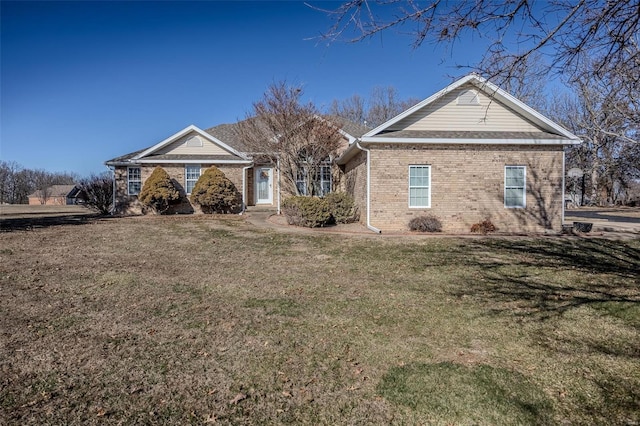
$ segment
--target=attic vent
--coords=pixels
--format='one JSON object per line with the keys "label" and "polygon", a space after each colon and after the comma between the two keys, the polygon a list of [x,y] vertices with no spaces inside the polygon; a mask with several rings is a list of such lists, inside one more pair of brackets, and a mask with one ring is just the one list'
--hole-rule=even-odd
{"label": "attic vent", "polygon": [[462,92],[461,92],[457,99],[457,104],[460,105],[480,105],[480,104],[477,92],[473,90],[467,90]]}
{"label": "attic vent", "polygon": [[203,145],[203,143],[200,137],[198,136],[193,136],[189,138],[186,141],[185,145],[188,147],[202,147]]}

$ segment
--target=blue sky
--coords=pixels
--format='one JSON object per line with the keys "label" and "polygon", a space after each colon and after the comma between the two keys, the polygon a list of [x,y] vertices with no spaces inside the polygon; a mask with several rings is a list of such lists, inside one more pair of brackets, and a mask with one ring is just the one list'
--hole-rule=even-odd
{"label": "blue sky", "polygon": [[[394,86],[402,97],[426,98],[463,74],[455,65],[474,62],[482,50],[470,43],[457,45],[455,55],[427,44],[413,51],[410,37],[391,33],[355,44],[337,43],[329,45],[315,38],[333,23],[327,15],[298,2],[1,2],[0,160],[17,162],[27,168],[75,172],[82,176],[106,170],[105,160],[152,145],[191,124],[205,128],[242,119],[271,83],[284,80],[304,87],[305,98],[321,108],[355,93],[367,96],[375,86]],[[329,8],[339,3],[316,2],[321,7]]]}

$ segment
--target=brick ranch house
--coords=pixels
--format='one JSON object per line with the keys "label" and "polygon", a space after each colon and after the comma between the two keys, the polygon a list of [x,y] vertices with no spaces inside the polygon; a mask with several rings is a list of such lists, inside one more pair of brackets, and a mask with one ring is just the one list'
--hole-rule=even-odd
{"label": "brick ranch house", "polygon": [[[361,126],[349,124],[343,127],[344,149],[320,176],[319,186],[331,190],[343,190],[353,195],[361,214],[359,220],[374,232],[407,230],[408,221],[417,216],[434,215],[442,222],[444,232],[468,232],[472,224],[488,219],[502,232],[560,232],[564,215],[564,147],[581,143],[578,137],[480,76],[472,74],[458,80],[435,94],[372,130],[362,130]],[[216,164],[241,190],[245,204],[272,206],[279,211],[282,195],[276,165],[254,163],[242,143],[234,135],[233,124],[225,124],[203,131],[192,125],[154,146],[107,161],[107,165],[113,168],[116,191],[114,204],[117,212],[136,212],[136,195],[155,166],[161,165],[187,195],[203,169]],[[195,210],[186,200],[178,209],[181,213]]]}
{"label": "brick ranch house", "polygon": [[[109,160],[105,164],[114,170],[114,204],[116,213],[137,214],[142,213],[142,207],[136,197],[156,166],[160,166],[167,171],[182,196],[179,204],[170,207],[169,213],[191,213],[198,212],[198,207],[190,203],[188,197],[202,172],[211,166],[216,166],[231,180],[241,193],[244,207],[253,206],[270,207],[279,212],[282,198],[289,195],[281,183],[277,164],[255,162],[242,140],[238,140],[237,123],[220,125],[204,130],[191,125],[153,146]],[[321,194],[337,190],[341,187],[338,167],[327,161],[318,174],[318,181],[313,183]],[[368,129],[353,123],[346,123],[339,131],[342,141],[342,152],[357,138],[350,133],[362,134]],[[306,187],[305,175],[301,174],[300,180],[296,184],[302,193]]]}

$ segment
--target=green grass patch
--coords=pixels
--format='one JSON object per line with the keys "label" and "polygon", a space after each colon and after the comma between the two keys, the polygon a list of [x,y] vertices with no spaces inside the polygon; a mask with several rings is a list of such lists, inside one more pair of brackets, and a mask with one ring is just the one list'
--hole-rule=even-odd
{"label": "green grass patch", "polygon": [[592,307],[603,314],[619,319],[632,326],[640,329],[640,301],[606,301],[606,302],[593,303]]}
{"label": "green grass patch", "polygon": [[521,374],[502,368],[497,368],[486,365],[476,365],[466,366],[449,362],[432,364],[412,364],[392,368],[385,374],[377,387],[377,391],[384,397],[393,403],[407,406],[422,413],[425,417],[440,424],[483,424],[487,425],[504,424],[535,424],[546,425],[552,423],[552,405],[543,391]]}

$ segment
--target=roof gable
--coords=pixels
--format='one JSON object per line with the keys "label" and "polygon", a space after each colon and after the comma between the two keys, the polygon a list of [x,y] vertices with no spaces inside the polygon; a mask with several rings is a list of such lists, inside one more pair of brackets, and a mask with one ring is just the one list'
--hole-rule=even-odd
{"label": "roof gable", "polygon": [[222,156],[239,157],[243,159],[247,159],[246,155],[234,149],[217,138],[193,125],[191,125],[169,137],[157,144],[136,154],[132,159],[135,160],[140,160],[150,156],[162,156],[164,157],[173,155],[180,156]]}
{"label": "roof gable", "polygon": [[576,136],[558,124],[552,121],[490,82],[473,73],[462,78],[362,136],[363,141],[389,132],[406,131],[443,131],[450,130],[492,132],[541,132],[552,135],[559,139],[580,140]]}

